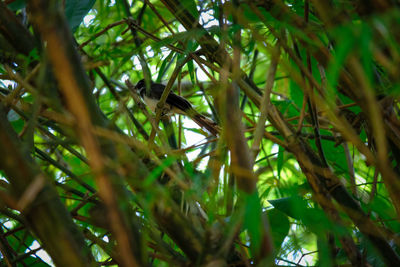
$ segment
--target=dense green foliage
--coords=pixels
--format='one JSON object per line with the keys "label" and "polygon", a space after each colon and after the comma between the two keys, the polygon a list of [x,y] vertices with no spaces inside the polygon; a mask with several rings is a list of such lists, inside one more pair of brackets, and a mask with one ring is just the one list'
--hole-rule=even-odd
{"label": "dense green foliage", "polygon": [[[48,0],[0,1],[0,249],[3,266],[86,266],[90,265],[155,266],[400,266],[400,127],[398,98],[400,87],[400,5],[394,0],[368,1],[308,0],[300,1],[264,0],[249,1],[187,0],[52,1]],[[214,136],[184,115],[162,116],[160,108],[155,114],[145,107],[133,86],[142,78],[164,83],[171,90],[189,100],[198,112],[218,123],[219,135]]]}

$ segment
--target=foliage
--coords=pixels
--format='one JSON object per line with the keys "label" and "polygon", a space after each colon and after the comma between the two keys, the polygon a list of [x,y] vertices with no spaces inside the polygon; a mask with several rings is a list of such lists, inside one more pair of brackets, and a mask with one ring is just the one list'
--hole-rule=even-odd
{"label": "foliage", "polygon": [[[311,266],[399,266],[400,158],[399,82],[400,36],[399,28],[400,8],[396,1],[259,0],[255,1],[150,0],[134,1],[82,1],[19,0],[0,2],[0,248],[3,266],[84,266],[91,265],[142,266]],[[218,123],[219,135],[214,136],[184,115],[163,116],[159,108],[154,114],[144,106],[133,85],[143,78],[165,83],[167,89],[188,99],[198,112]]]}

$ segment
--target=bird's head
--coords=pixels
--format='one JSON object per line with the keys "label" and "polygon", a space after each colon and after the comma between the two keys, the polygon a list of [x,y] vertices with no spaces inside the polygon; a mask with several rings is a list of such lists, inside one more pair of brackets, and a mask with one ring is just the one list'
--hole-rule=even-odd
{"label": "bird's head", "polygon": [[[137,91],[138,89],[139,91],[146,88],[146,83],[145,79],[141,79],[136,85],[135,87]],[[152,82],[151,80],[150,85]]]}

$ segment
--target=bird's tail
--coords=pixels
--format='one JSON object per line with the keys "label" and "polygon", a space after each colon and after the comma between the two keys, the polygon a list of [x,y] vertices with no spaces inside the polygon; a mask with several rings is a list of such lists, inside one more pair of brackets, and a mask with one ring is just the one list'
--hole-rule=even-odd
{"label": "bird's tail", "polygon": [[215,122],[196,112],[197,113],[192,116],[192,120],[196,123],[201,127],[206,129],[207,130],[212,134],[215,136],[218,136],[220,132],[220,128]]}

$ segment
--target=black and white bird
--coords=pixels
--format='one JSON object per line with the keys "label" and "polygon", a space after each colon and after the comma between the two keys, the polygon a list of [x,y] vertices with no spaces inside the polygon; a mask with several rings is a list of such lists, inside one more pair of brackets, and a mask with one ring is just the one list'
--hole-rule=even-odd
{"label": "black and white bird", "polygon": [[[213,121],[207,118],[199,113],[194,109],[189,101],[182,97],[172,92],[170,92],[166,100],[166,102],[163,108],[163,115],[175,114],[173,113],[185,115],[189,117],[196,123],[201,127],[204,128],[212,134],[216,136],[218,135],[220,130],[218,125]],[[141,79],[135,87],[144,101],[147,106],[154,112],[166,86],[159,83],[155,83],[151,81],[150,86],[150,90],[146,91],[146,83],[144,79]]]}

